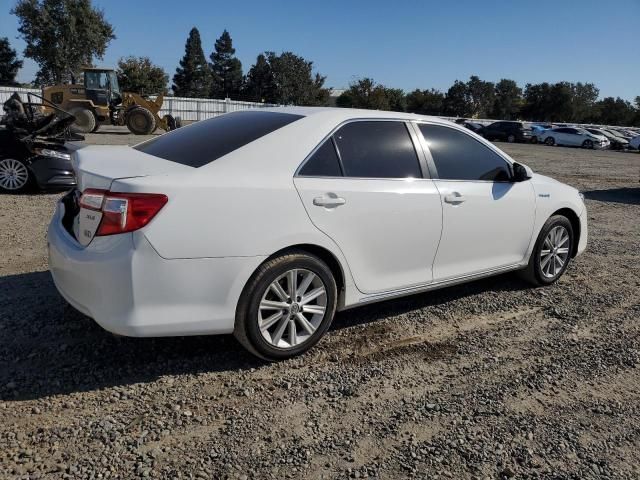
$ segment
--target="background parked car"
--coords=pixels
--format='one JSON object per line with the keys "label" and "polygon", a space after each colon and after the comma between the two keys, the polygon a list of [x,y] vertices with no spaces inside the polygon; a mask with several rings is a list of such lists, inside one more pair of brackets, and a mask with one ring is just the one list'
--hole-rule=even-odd
{"label": "background parked car", "polygon": [[466,127],[466,128],[476,133],[479,133],[484,127],[484,125],[480,123],[467,121],[462,124]]}
{"label": "background parked car", "polygon": [[517,142],[530,142],[532,138],[531,130],[525,128],[521,122],[503,121],[499,121],[482,128],[478,133],[490,141],[506,141],[510,143]]}
{"label": "background parked car", "polygon": [[544,138],[544,133],[554,127],[550,124],[533,124],[531,127],[532,136],[531,140],[533,144],[534,143],[542,142]]}
{"label": "background parked car", "polygon": [[629,143],[629,147],[630,147],[639,151],[640,151],[640,135],[638,135],[630,140]]}
{"label": "background parked car", "polygon": [[597,135],[601,135],[605,137],[609,140],[610,144],[610,148],[614,150],[622,150],[628,148],[629,142],[622,138],[614,135],[610,133],[605,130],[596,128],[586,128],[587,131],[593,134]]}
{"label": "background parked car", "polygon": [[587,148],[598,148],[600,149],[607,148],[610,144],[609,140],[603,135],[598,135],[591,133],[584,129],[571,127],[559,127],[547,131],[545,135],[544,143],[551,146],[553,145],[576,146]]}

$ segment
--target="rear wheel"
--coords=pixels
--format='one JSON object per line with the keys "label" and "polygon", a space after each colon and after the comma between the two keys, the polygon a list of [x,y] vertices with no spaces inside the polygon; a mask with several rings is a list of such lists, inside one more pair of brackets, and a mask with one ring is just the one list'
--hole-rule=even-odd
{"label": "rear wheel", "polygon": [[0,160],[0,190],[5,192],[16,193],[25,191],[30,185],[32,180],[32,176],[25,163],[17,159],[9,158],[4,158]]}
{"label": "rear wheel", "polygon": [[317,343],[330,326],[336,309],[337,289],[335,280],[329,267],[319,258],[304,252],[294,252],[274,258],[263,264],[253,276],[245,288],[238,304],[234,334],[241,344],[253,354],[266,360],[272,361],[290,358],[307,351]]}
{"label": "rear wheel", "polygon": [[567,217],[560,215],[555,215],[547,220],[540,233],[526,269],[522,271],[523,278],[536,286],[542,286],[551,284],[557,281],[565,271],[573,255],[573,239],[574,233],[571,223]]}
{"label": "rear wheel", "polygon": [[129,130],[136,135],[150,135],[156,128],[155,119],[153,114],[148,109],[141,107],[135,107],[126,114],[126,123]]}
{"label": "rear wheel", "polygon": [[544,143],[549,146],[551,146],[555,145],[555,139],[552,137],[547,137]]}
{"label": "rear wheel", "polygon": [[592,141],[590,140],[586,140],[582,143],[582,147],[588,149],[593,149],[594,147],[594,145]]}
{"label": "rear wheel", "polygon": [[86,108],[79,107],[71,110],[70,112],[75,118],[74,122],[70,128],[72,132],[77,133],[90,133],[96,129],[97,120],[94,113],[90,110]]}

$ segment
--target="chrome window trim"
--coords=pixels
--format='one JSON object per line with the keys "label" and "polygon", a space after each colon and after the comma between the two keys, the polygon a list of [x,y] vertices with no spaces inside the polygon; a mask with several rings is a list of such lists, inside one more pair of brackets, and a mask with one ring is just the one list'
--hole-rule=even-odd
{"label": "chrome window trim", "polygon": [[[293,178],[318,178],[372,180],[412,181],[419,180],[431,179],[430,172],[423,163],[421,152],[424,154],[420,140],[420,136],[415,136],[415,130],[409,125],[413,119],[401,118],[377,118],[363,117],[344,120],[332,129],[304,159],[294,172]],[[341,154],[337,143],[333,137],[338,130],[349,123],[362,122],[372,122],[370,121],[393,122],[400,122],[404,123],[408,134],[411,139],[422,176],[420,177],[405,177],[401,178],[393,177],[354,177],[344,175],[345,172]],[[338,177],[334,176],[323,176],[301,175],[300,172],[303,167],[316,152],[329,138],[332,141],[337,154],[343,175]]]}

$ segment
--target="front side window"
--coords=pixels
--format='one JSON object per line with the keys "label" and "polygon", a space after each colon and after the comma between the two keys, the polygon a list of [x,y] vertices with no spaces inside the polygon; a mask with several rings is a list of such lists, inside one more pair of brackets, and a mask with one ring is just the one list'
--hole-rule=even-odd
{"label": "front side window", "polygon": [[420,124],[419,128],[423,135],[430,151],[440,179],[453,180],[509,181],[511,177],[507,162],[500,156],[484,145],[467,134],[445,126]]}
{"label": "front side window", "polygon": [[335,133],[334,137],[344,169],[344,175],[348,177],[383,178],[418,178],[422,177],[419,161],[410,135],[404,122],[394,121],[358,121],[346,124]]}

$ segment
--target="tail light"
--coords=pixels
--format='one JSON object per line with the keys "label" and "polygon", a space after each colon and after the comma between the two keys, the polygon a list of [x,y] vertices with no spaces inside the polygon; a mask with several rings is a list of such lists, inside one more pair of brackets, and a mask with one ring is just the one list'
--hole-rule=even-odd
{"label": "tail light", "polygon": [[83,192],[79,202],[81,207],[102,213],[102,218],[95,235],[102,236],[130,232],[137,230],[148,224],[168,201],[168,197],[164,194],[146,193],[122,193],[96,189],[88,189]]}

